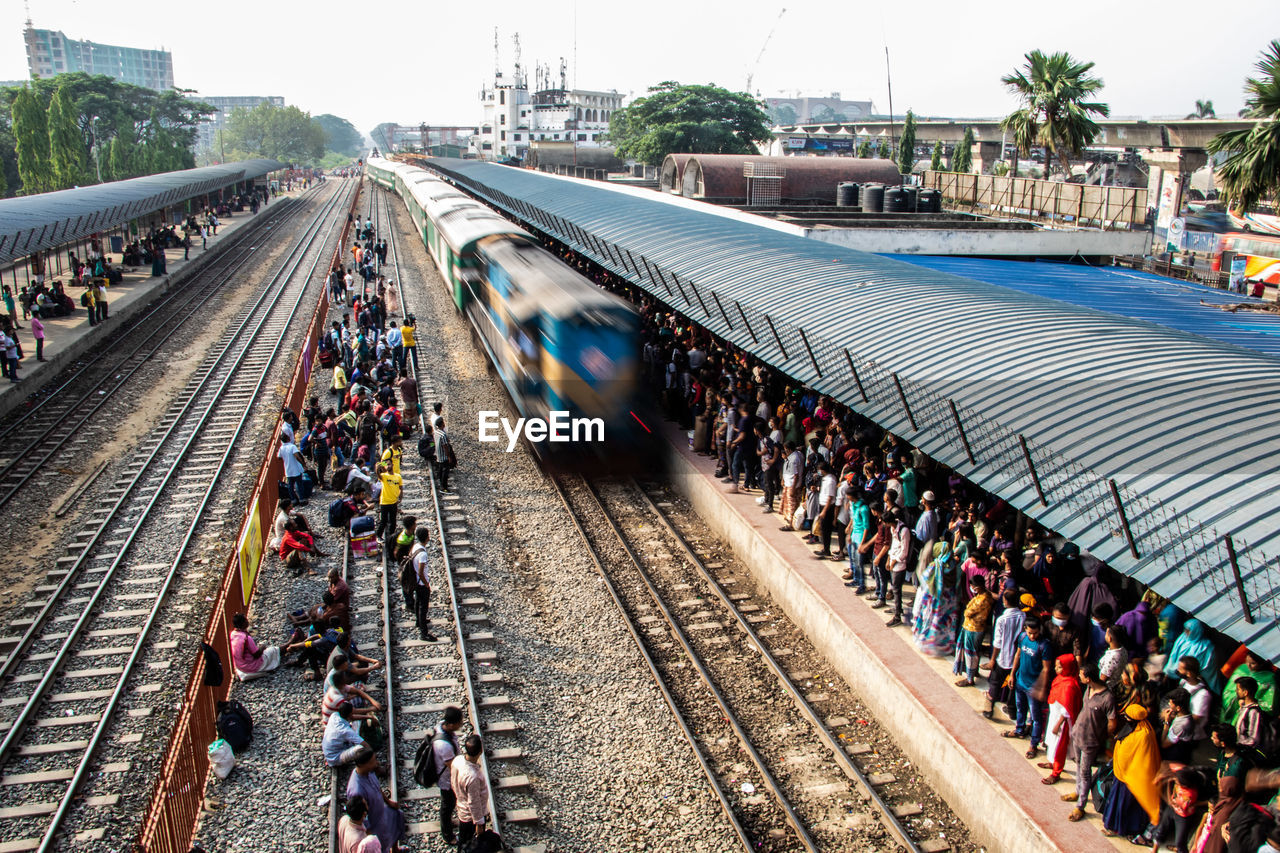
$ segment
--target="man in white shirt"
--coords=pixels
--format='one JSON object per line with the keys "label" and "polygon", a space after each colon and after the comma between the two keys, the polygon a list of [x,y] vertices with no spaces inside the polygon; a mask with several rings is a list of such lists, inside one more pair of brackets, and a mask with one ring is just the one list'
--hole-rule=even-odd
{"label": "man in white shirt", "polygon": [[1201,666],[1198,658],[1186,656],[1179,659],[1177,666],[1177,673],[1181,678],[1180,685],[1189,693],[1189,710],[1194,720],[1194,740],[1201,741],[1208,737],[1209,718],[1213,699],[1212,694],[1201,676]]}
{"label": "man in white shirt", "polygon": [[305,464],[301,453],[290,437],[282,434],[282,443],[277,455],[283,461],[285,477],[288,485],[290,495],[295,506],[306,506],[307,502],[301,499],[300,484],[302,476],[305,472]]}
{"label": "man in white shirt", "polygon": [[326,764],[330,767],[337,767],[350,763],[365,742],[355,730],[351,723],[354,713],[353,704],[344,700],[330,716],[325,726],[322,742],[322,750]]}
{"label": "man in white shirt", "polygon": [[457,801],[452,789],[452,780],[451,765],[459,752],[455,733],[462,728],[463,715],[460,708],[453,706],[445,707],[443,719],[433,731],[431,744],[437,777],[437,784],[440,791],[440,805],[439,820],[442,838],[446,844],[452,845],[456,844],[456,835],[453,822]]}
{"label": "man in white shirt", "polygon": [[988,665],[989,671],[988,680],[989,688],[983,713],[989,720],[993,717],[995,705],[1002,691],[1005,681],[1011,670],[1019,639],[1022,633],[1026,615],[1021,609],[1019,595],[1011,589],[1003,594],[1003,611],[994,622],[992,646],[992,656]]}

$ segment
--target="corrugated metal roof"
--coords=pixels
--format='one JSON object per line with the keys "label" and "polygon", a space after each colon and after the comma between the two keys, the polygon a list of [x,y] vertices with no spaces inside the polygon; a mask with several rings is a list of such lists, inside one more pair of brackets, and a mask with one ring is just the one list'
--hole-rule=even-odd
{"label": "corrugated metal roof", "polygon": [[257,159],[167,173],[31,196],[0,200],[0,264],[109,229],[156,210],[285,167],[275,160]]}
{"label": "corrugated metal roof", "polygon": [[[1207,337],[820,242],[674,205],[606,185],[471,161],[436,159],[431,164],[484,198],[636,283],[717,334],[853,407],[1118,568],[1161,592],[1215,627],[1279,660],[1280,530],[1272,511],[1280,486],[1280,467],[1269,443],[1280,429],[1280,359]],[[1245,616],[1240,594],[1245,594],[1253,623]]]}
{"label": "corrugated metal roof", "polygon": [[1274,356],[1280,356],[1280,313],[1248,311],[1224,312],[1223,305],[1262,304],[1262,300],[1230,293],[1193,282],[1175,280],[1148,273],[1114,267],[1096,267],[1077,264],[1007,261],[976,258],[902,255],[885,255],[905,262],[1067,302],[1200,335]]}

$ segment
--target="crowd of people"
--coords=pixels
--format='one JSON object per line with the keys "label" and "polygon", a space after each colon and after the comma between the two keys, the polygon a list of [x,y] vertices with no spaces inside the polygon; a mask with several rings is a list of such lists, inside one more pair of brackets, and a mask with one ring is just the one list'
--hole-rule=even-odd
{"label": "crowd of people", "polygon": [[1203,852],[1280,850],[1279,804],[1273,798],[1280,783],[1280,730],[1275,717],[1275,671],[1271,663],[1209,630],[1197,619],[1047,530],[841,403],[794,382],[642,298],[645,373],[670,418],[689,431],[694,452],[712,457],[727,489],[755,494],[763,513],[779,512],[782,530],[793,530],[814,548],[815,559],[840,561],[851,593],[890,613],[887,627],[905,626],[921,654],[951,659],[958,689],[982,689],[985,717],[1005,716],[1012,724],[1002,735],[1027,741],[1025,755],[1045,771],[1044,784],[1057,784],[1070,763],[1076,775],[1066,819],[1078,822],[1092,803],[1107,835],[1122,835],[1144,847]]}
{"label": "crowd of people", "polygon": [[[281,415],[279,454],[285,473],[268,543],[281,568],[297,575],[315,573],[318,562],[331,555],[317,544],[324,534],[304,513],[314,493],[329,492],[327,524],[355,543],[371,539],[397,569],[405,603],[423,640],[436,641],[430,630],[429,530],[398,510],[405,483],[402,471],[404,441],[416,435],[422,409],[410,365],[417,365],[413,317],[399,321],[388,313],[387,292],[396,286],[375,273],[363,288],[352,289],[348,271],[336,266],[329,278],[336,306],[352,309],[334,322],[320,344],[321,362],[331,365],[333,404],[321,406],[320,395],[311,396],[300,414],[285,407]],[[319,755],[327,766],[348,774],[339,839],[341,853],[377,853],[395,850],[406,829],[398,803],[380,787],[378,753],[386,742],[381,723],[383,708],[371,683],[384,664],[361,653],[351,632],[352,594],[340,570],[333,568],[318,603],[285,615],[285,640],[278,646],[264,646],[249,634],[247,617],[235,613],[231,641],[233,667],[241,681],[252,681],[283,666],[301,668],[303,680],[321,684]],[[463,715],[457,707],[448,707],[431,733],[415,774],[420,784],[439,785],[441,835],[448,843],[464,842],[484,832],[489,790],[477,767],[483,747],[475,734],[459,743]],[[418,452],[429,461],[452,459],[441,402],[431,406],[429,435],[419,437]],[[373,231],[357,224],[363,250],[382,263]],[[441,487],[446,487],[449,464],[432,465]]]}

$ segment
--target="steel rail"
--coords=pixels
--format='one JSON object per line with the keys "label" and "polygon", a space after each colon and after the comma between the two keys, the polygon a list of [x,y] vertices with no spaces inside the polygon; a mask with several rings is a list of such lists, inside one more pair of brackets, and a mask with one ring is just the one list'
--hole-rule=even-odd
{"label": "steel rail", "polygon": [[[245,313],[244,318],[211,363],[211,367],[162,436],[137,473],[133,476],[75,562],[67,571],[57,588],[51,592],[44,605],[0,666],[0,680],[8,679],[52,611],[76,578],[76,573],[88,560],[90,553],[116,518],[160,453],[166,441],[195,403],[197,396],[214,375],[214,369],[232,347],[236,339],[252,320],[257,309],[267,297],[270,287],[285,275],[284,269],[296,252],[297,256],[289,275],[298,267],[319,233],[316,228],[335,205],[341,193],[337,192],[308,227],[309,236],[297,244],[252,306]],[[0,761],[11,744],[11,737],[7,737],[0,745]],[[117,565],[127,550],[127,545],[122,548],[113,565]],[[101,583],[99,589],[110,579],[108,575]],[[174,471],[172,465],[164,483]],[[194,432],[188,439],[188,448],[194,436]],[[163,483],[155,492],[159,496]],[[136,524],[141,525],[145,515]]]}
{"label": "steel rail", "polygon": [[[583,476],[583,485],[629,559],[687,658],[699,675],[737,738],[741,747],[760,773],[766,787],[786,816],[806,850],[816,853],[818,847],[774,776],[744,730],[699,654],[692,647],[685,633],[670,610],[638,556],[627,541],[620,526],[604,505],[604,501],[590,481]],[[623,610],[627,620],[631,620],[630,614]]]}
{"label": "steel rail", "polygon": [[632,479],[632,484],[642,497],[644,504],[673,538],[718,599],[732,615],[763,661],[793,700],[801,713],[809,722],[820,739],[833,755],[841,769],[859,786],[874,805],[886,829],[901,846],[912,853],[922,853],[921,849],[911,837],[861,769],[850,758],[793,681],[769,651],[751,623],[741,614],[729,596],[685,538],[646,492]]}
{"label": "steel rail", "polygon": [[[484,730],[479,717],[479,696],[470,669],[470,660],[467,648],[463,615],[457,592],[447,539],[441,495],[435,478],[428,469],[426,479],[430,482],[432,501],[445,577],[447,581],[458,653],[467,697],[468,717],[474,732],[483,738]],[[486,752],[482,751],[479,762],[483,776],[487,780],[489,820],[487,826],[497,834],[501,835],[501,818],[497,809],[495,796]],[[419,402],[421,403],[421,385],[415,361],[406,354],[406,364],[419,391]],[[397,279],[401,313],[408,314],[403,283]],[[424,406],[423,411],[418,413],[419,428],[425,432],[427,426]],[[389,239],[388,244],[390,250],[394,244]]]}
{"label": "steel rail", "polygon": [[[241,250],[240,243],[263,234],[269,228],[283,224],[300,212],[300,204],[289,204],[273,210],[271,215],[256,221],[248,228],[234,232],[222,253],[214,258],[209,269],[198,270],[196,276],[203,277],[221,274],[249,255],[257,247],[250,247],[234,257],[227,257],[228,252]],[[33,416],[38,415],[47,404],[58,399],[60,394],[89,370],[100,365],[98,361],[89,361],[55,388],[13,422],[0,430],[0,443]],[[198,298],[200,289],[191,287],[192,283],[170,291],[157,300],[146,314],[130,321],[127,327],[120,329],[117,333],[128,333],[150,320],[159,312],[168,308],[180,297],[194,290],[194,297]],[[145,345],[145,341],[118,362],[122,364]],[[104,377],[83,396],[87,397],[110,377]],[[7,475],[10,465],[0,471],[0,477]],[[230,276],[213,288],[220,287]],[[278,209],[283,209],[285,213],[279,214]]]}
{"label": "steel rail", "polygon": [[[230,269],[221,281],[212,285],[206,293],[194,292],[190,300],[176,308],[182,319],[176,324],[165,325],[151,333],[144,341],[105,373],[104,377],[69,407],[64,417],[71,415],[87,400],[94,400],[93,404],[70,427],[61,419],[55,421],[38,437],[27,443],[26,449],[17,453],[14,459],[0,470],[1,481],[20,464],[30,461],[29,453],[56,431],[63,431],[62,438],[36,461],[29,472],[21,476],[15,484],[0,496],[0,508],[6,505],[43,468],[44,464],[62,449],[75,435],[77,430],[95,414],[141,369],[149,363],[149,359],[168,342],[194,313],[217,295],[224,284],[235,276],[238,270]],[[122,374],[115,373],[162,331],[164,336],[135,365]],[[94,394],[111,378],[118,380],[107,391]],[[237,260],[249,256],[247,250]],[[198,300],[199,304],[191,307]]]}
{"label": "steel rail", "polygon": [[[57,833],[87,772],[94,753],[112,719],[135,665],[145,650],[150,632],[159,616],[166,597],[178,574],[178,570],[214,495],[217,482],[228,466],[238,439],[249,422],[253,406],[246,406],[207,486],[204,495],[180,544],[124,668],[95,728],[39,847],[38,853],[49,853],[55,842]],[[263,309],[258,323],[244,341],[243,350],[228,369],[225,377],[199,422],[192,430],[178,457],[180,462],[212,415],[222,394],[235,378],[237,369],[253,350],[253,346],[294,278],[305,252],[284,279],[272,302]],[[54,661],[54,666],[60,664],[90,618],[95,604],[106,588],[108,582],[169,480],[176,473],[176,462],[156,492],[104,579],[92,596]],[[253,387],[252,396],[257,400],[267,382],[287,336],[281,333],[275,340]],[[285,331],[295,318],[308,290],[307,285],[323,257],[323,250],[307,272],[284,321]],[[51,680],[52,671],[42,680],[41,687],[46,687]],[[16,721],[9,733],[8,741],[19,727]],[[4,745],[0,745],[0,761],[5,754]],[[33,696],[43,695],[39,689]]]}
{"label": "steel rail", "polygon": [[[624,624],[647,666],[655,683],[700,766],[720,804],[723,812],[733,828],[745,853],[755,853],[756,848],[733,808],[715,770],[711,766],[695,735],[691,730],[645,644],[633,621],[629,618],[624,620]],[[596,550],[592,545],[576,511],[572,508],[565,490],[560,480],[554,477],[549,479],[565,508],[571,522],[586,547],[586,553],[604,584],[619,611],[625,613],[625,606],[615,585],[605,569]]]}

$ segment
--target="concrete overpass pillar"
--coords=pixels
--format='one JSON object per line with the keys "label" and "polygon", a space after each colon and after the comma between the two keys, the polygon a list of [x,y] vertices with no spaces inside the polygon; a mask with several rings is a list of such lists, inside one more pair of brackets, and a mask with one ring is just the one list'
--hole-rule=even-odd
{"label": "concrete overpass pillar", "polygon": [[980,174],[990,174],[994,163],[1002,158],[1003,143],[999,141],[982,141],[974,144],[972,153],[975,170]]}
{"label": "concrete overpass pillar", "polygon": [[1167,227],[1169,221],[1180,215],[1183,204],[1184,191],[1191,173],[1203,167],[1208,161],[1207,152],[1197,149],[1152,149],[1141,156],[1150,167],[1149,198],[1154,200],[1157,213],[1156,227]]}

